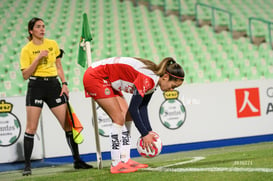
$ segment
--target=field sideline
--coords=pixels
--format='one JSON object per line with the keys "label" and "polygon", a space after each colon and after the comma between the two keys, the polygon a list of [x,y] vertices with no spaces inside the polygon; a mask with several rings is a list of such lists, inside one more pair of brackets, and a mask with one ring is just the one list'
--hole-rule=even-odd
{"label": "field sideline", "polygon": [[[53,167],[34,168],[32,176],[24,177],[21,176],[21,170],[4,172],[0,172],[0,181],[25,180],[49,181],[78,180],[82,181],[89,180],[143,180],[206,180],[213,181],[219,180],[240,181],[245,180],[249,181],[254,180],[262,181],[273,180],[273,142],[263,142],[265,143],[252,144],[240,146],[231,146],[218,148],[189,151],[167,154],[162,154],[156,158],[151,159],[147,159],[139,157],[135,158],[136,161],[149,164],[149,168],[140,170],[134,173],[124,174],[110,174],[109,169],[110,163],[109,159],[102,162],[104,167],[102,170],[95,169],[87,170],[74,170],[71,164],[61,165]],[[92,165],[96,165],[96,162],[91,162]]]}

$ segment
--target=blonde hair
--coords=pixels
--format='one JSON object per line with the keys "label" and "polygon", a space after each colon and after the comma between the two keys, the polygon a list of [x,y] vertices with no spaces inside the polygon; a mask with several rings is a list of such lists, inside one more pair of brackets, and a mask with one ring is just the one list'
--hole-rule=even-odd
{"label": "blonde hair", "polygon": [[183,68],[171,57],[167,57],[163,59],[158,65],[151,61],[146,59],[138,58],[134,58],[145,64],[146,68],[151,70],[157,75],[161,77],[166,73],[170,75],[169,81],[170,80],[175,80],[179,79],[184,80],[185,74]]}

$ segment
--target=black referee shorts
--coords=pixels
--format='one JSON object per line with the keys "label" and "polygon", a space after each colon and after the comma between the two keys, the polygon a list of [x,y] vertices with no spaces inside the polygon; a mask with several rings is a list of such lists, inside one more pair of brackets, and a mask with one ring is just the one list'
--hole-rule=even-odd
{"label": "black referee shorts", "polygon": [[52,108],[63,104],[67,102],[67,100],[65,96],[64,95],[60,96],[60,94],[62,89],[59,81],[57,77],[30,77],[28,84],[28,88],[26,98],[26,106],[34,106],[42,108],[44,102],[49,106],[47,107]]}

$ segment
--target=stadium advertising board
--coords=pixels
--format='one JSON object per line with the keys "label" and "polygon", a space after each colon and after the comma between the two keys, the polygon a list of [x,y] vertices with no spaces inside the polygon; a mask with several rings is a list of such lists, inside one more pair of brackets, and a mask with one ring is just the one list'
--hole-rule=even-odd
{"label": "stadium advertising board", "polygon": [[[23,153],[23,140],[26,122],[25,105],[25,97],[12,97],[10,98],[0,98],[0,156],[0,163],[6,163],[24,160]],[[42,142],[41,140],[42,136],[39,128],[35,137],[35,145],[33,150],[32,159],[43,159]]]}

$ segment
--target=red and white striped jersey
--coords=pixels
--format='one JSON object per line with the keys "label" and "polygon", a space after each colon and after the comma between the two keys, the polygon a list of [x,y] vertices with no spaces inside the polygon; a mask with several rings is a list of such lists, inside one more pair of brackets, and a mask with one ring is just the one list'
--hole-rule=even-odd
{"label": "red and white striped jersey", "polygon": [[143,98],[145,94],[148,94],[154,92],[158,82],[159,76],[149,69],[145,68],[145,64],[138,60],[130,57],[114,57],[106,59],[95,62],[91,65],[92,69],[96,72],[96,77],[106,79],[110,81],[113,88],[118,91],[124,91],[128,93],[133,93],[135,87]]}

